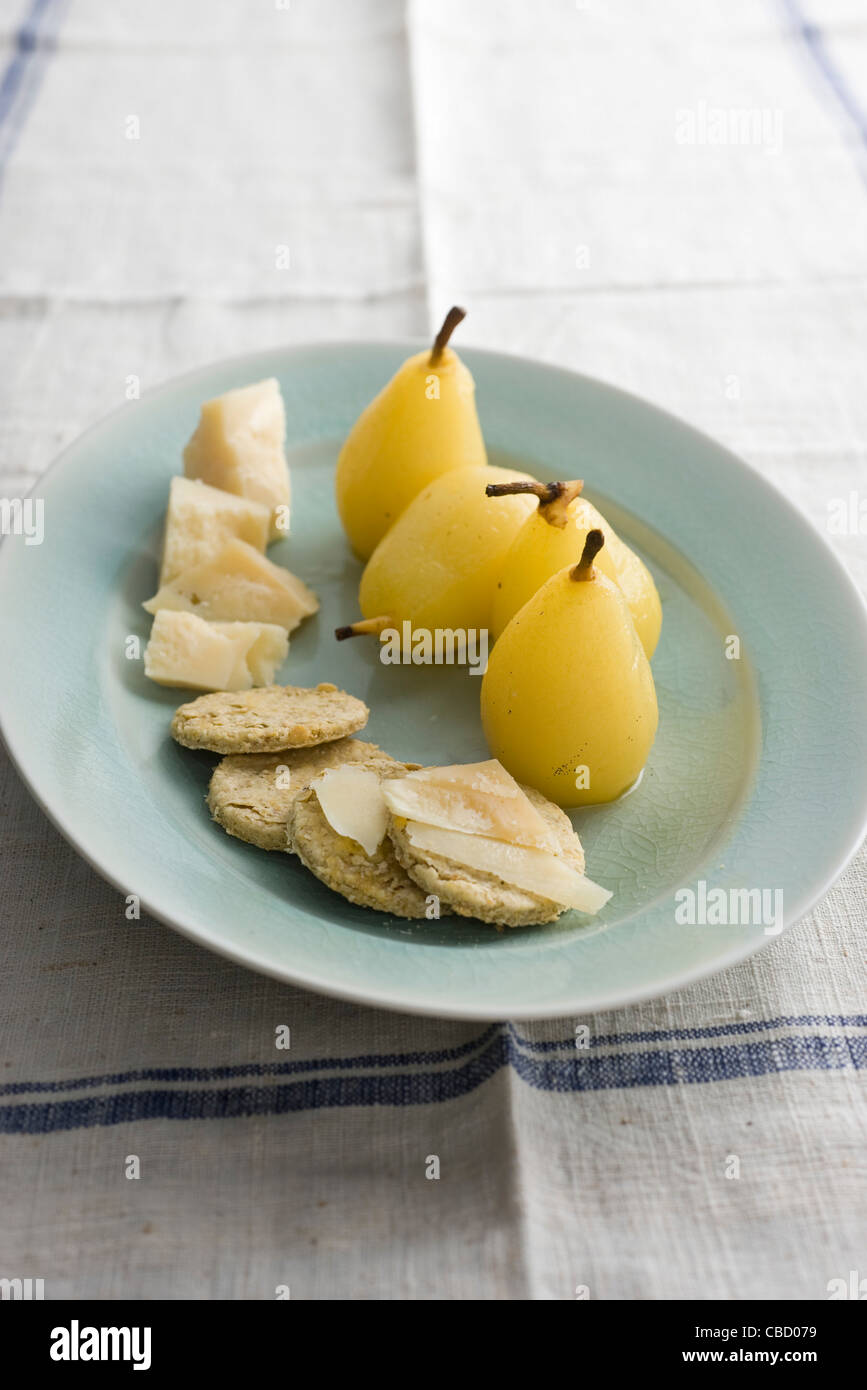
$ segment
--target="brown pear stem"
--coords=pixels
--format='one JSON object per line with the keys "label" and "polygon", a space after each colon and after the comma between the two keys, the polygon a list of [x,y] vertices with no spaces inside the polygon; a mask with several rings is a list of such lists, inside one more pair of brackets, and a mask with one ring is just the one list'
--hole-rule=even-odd
{"label": "brown pear stem", "polygon": [[568,482],[560,481],[547,483],[527,482],[522,481],[510,483],[494,484],[486,486],[486,496],[493,497],[524,494],[532,494],[539,498],[539,514],[551,525],[563,530],[568,520],[568,507],[580,494],[583,488],[583,480],[573,480]]}
{"label": "brown pear stem", "polygon": [[458,325],[466,316],[466,310],[458,306],[453,306],[448,312],[436,337],[429,359],[429,365],[435,367],[439,362],[453,332]]}
{"label": "brown pear stem", "polygon": [[368,619],[359,620],[352,624],[339,627],[335,629],[335,636],[338,641],[361,635],[379,635],[384,629],[394,626],[394,622],[392,618],[386,615]]}
{"label": "brown pear stem", "polygon": [[604,536],[602,530],[594,529],[587,533],[580,562],[570,570],[570,579],[576,581],[587,581],[595,578],[596,572],[593,566],[593,560],[604,544]]}
{"label": "brown pear stem", "polygon": [[549,501],[557,494],[555,490],[562,485],[555,483],[542,483],[522,480],[513,482],[490,484],[486,486],[485,492],[488,497],[498,497],[511,495],[530,494],[534,495],[542,501]]}

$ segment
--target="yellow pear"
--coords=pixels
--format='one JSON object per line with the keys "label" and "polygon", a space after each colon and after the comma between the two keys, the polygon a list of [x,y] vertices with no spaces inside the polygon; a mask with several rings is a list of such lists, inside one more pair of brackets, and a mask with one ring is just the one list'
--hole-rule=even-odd
{"label": "yellow pear", "polygon": [[532,786],[564,808],[611,801],[629,789],[643,768],[655,736],[658,719],[657,701],[650,667],[621,589],[592,563],[605,542],[601,529],[593,529],[586,538],[580,562],[551,576],[509,622],[491,653],[481,692],[482,721],[490,751],[520,783]]}
{"label": "yellow pear", "polygon": [[465,316],[465,310],[455,307],[450,310],[431,349],[411,356],[358,418],[344,444],[337,463],[336,497],[339,516],[352,548],[365,561],[415,496],[434,479],[452,469],[485,465],[486,453],[475,406],[473,377],[447,342],[456,326]]}
{"label": "yellow pear", "polygon": [[494,508],[484,494],[486,479],[505,482],[526,479],[526,475],[504,468],[488,466],[449,471],[430,484],[413,500],[376,549],[362,574],[358,602],[366,621],[336,630],[339,638],[381,631],[409,620],[415,629],[487,629],[493,586],[514,537],[535,504],[532,498],[519,495],[506,498]]}
{"label": "yellow pear", "polygon": [[[598,528],[605,536],[605,546],[598,558],[598,568],[618,584],[623,593],[648,659],[653,655],[660,633],[663,612],[652,576],[640,558],[618,537],[605,519],[591,503],[579,495],[583,485],[581,481],[530,484],[523,489],[536,495],[540,504],[518,533],[496,583],[491,615],[491,627],[494,638],[498,637],[513,616],[551,575],[579,560],[589,531]],[[495,484],[486,489],[490,498],[511,495],[519,485]]]}

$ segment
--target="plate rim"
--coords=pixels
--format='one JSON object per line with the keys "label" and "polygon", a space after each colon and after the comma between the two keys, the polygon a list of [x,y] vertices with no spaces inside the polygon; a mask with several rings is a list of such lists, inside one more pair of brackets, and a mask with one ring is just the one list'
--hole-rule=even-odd
{"label": "plate rim", "polygon": [[[865,783],[859,817],[820,883],[795,905],[779,934],[737,943],[710,965],[705,962],[641,986],[602,993],[589,1007],[565,1000],[527,1008],[509,1008],[508,1019],[521,1022],[565,1017],[571,1014],[610,1011],[664,997],[727,970],[782,938],[823,899],[851,861],[867,835],[867,787]],[[836,550],[799,505],[755,466],[697,426],[633,391],[585,373],[524,354],[503,352],[468,344],[461,355],[523,364],[631,402],[724,455],[728,466],[735,466],[802,525],[829,561],[860,614],[862,644],[867,654],[867,600]],[[334,984],[317,975],[276,966],[256,953],[213,940],[198,926],[139,893],[140,904],[150,916],[205,949],[257,973],[335,999],[417,1016],[479,1022],[492,1022],[491,1010],[465,1003],[404,1000],[398,990]],[[274,359],[319,351],[336,354],[345,349],[370,348],[408,354],[425,346],[426,339],[357,337],[283,344],[216,359],[156,383],[132,404],[135,410],[180,387],[189,386],[215,372]],[[123,895],[125,888],[107,862],[88,848],[85,838],[44,795],[36,772],[27,771],[25,751],[16,743],[0,703],[0,739],[25,787],[52,825],[96,873]],[[32,497],[63,466],[69,454],[131,408],[128,400],[95,421],[68,443],[35,480],[23,498]],[[0,541],[0,596],[13,549],[9,535]]]}

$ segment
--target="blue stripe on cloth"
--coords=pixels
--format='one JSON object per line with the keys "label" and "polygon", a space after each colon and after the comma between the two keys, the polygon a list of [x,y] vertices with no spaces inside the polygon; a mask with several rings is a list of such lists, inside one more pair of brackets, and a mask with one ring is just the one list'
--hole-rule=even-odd
{"label": "blue stripe on cloth", "polygon": [[32,104],[47,57],[54,50],[56,34],[67,0],[32,0],[29,10],[13,41],[13,54],[0,80],[0,184],[7,163]]}
{"label": "blue stripe on cloth", "polygon": [[279,1085],[234,1087],[215,1090],[153,1090],[30,1105],[0,1107],[0,1132],[40,1134],[85,1127],[113,1125],[141,1119],[176,1119],[231,1118],[282,1114],[326,1108],[379,1105],[396,1107],[440,1103],[471,1093],[500,1070],[508,1060],[508,1040],[499,1032],[480,1055],[450,1070],[416,1073],[386,1073],[372,1076],[319,1078]]}
{"label": "blue stripe on cloth", "polygon": [[154,1068],[61,1081],[28,1083],[20,1082],[0,1086],[0,1095],[47,1092],[61,1092],[107,1085],[117,1085],[145,1080],[164,1081],[205,1081],[260,1076],[283,1075],[321,1070],[358,1069],[434,1065],[467,1056],[493,1037],[500,1025],[492,1024],[473,1040],[455,1047],[437,1051],[390,1054],[365,1054],[338,1059],[316,1058],[301,1062],[248,1063],[207,1068]]}
{"label": "blue stripe on cloth", "polygon": [[[52,1081],[14,1082],[0,1086],[0,1096],[47,1093],[54,1094],[103,1086],[117,1086],[143,1081],[186,1082],[286,1075],[327,1070],[346,1070],[435,1065],[465,1057],[486,1043],[502,1025],[493,1023],[472,1041],[450,1048],[433,1051],[384,1054],[364,1054],[340,1058],[313,1058],[308,1060],[266,1063],[254,1062],[205,1068],[197,1067],[151,1068]],[[756,1020],[715,1026],[601,1035],[588,1039],[588,1048],[648,1042],[686,1041],[746,1034],[751,1032],[810,1026],[831,1027],[867,1027],[867,1015],[798,1015]],[[573,1051],[576,1045],[574,1037],[551,1041],[536,1041],[524,1038],[511,1023],[506,1025],[516,1046],[532,1052]]]}
{"label": "blue stripe on cloth", "polygon": [[[821,29],[807,17],[797,0],[780,0],[795,37],[803,44],[806,54],[838,107],[850,122],[862,145],[867,153],[867,116],[851,88],[831,57]],[[862,157],[860,164],[861,176],[867,180],[867,164]]]}
{"label": "blue stripe on cloth", "polygon": [[794,1071],[841,1072],[867,1070],[867,1038],[799,1036],[689,1049],[677,1048],[636,1053],[539,1059],[520,1051],[509,1031],[502,1031],[476,1056],[456,1067],[424,1072],[396,1072],[357,1076],[324,1076],[282,1084],[226,1087],[208,1090],[156,1089],[0,1107],[0,1133],[39,1134],[158,1118],[182,1120],[276,1115],[328,1108],[381,1105],[395,1107],[441,1103],[467,1095],[508,1065],[522,1081],[537,1090],[563,1094],[644,1087],[710,1083]]}
{"label": "blue stripe on cloth", "polygon": [[[756,1020],[698,1028],[686,1028],[593,1036],[588,1043],[589,1048],[647,1042],[696,1040],[707,1038],[741,1035],[755,1031],[767,1031],[790,1027],[820,1026],[825,1027],[867,1027],[867,1015],[798,1015]],[[575,1046],[575,1038],[552,1041],[537,1041],[521,1038],[514,1026],[510,1024],[513,1035],[522,1046],[531,1051],[552,1051]]]}
{"label": "blue stripe on cloth", "polygon": [[783,1071],[823,1071],[861,1070],[867,1068],[867,1037],[857,1038],[804,1036],[694,1049],[675,1049],[636,1053],[621,1053],[600,1057],[538,1060],[515,1052],[511,1059],[517,1073],[524,1081],[538,1089],[561,1092],[590,1091],[664,1085],[698,1084],[760,1076]]}

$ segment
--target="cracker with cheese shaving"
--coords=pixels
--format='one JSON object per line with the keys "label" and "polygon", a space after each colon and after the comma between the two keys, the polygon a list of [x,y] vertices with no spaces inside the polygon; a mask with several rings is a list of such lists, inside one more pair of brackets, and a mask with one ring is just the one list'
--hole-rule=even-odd
{"label": "cracker with cheese shaving", "polygon": [[[328,771],[312,782],[293,803],[289,819],[289,833],[296,854],[319,880],[354,904],[397,917],[415,919],[427,917],[427,896],[402,868],[385,828],[388,811],[377,803],[376,784],[384,778],[403,777],[410,767],[392,760],[385,764],[381,759],[354,764],[347,772],[368,772],[373,774],[366,784],[341,788],[333,782],[327,794],[323,786],[330,778]],[[345,798],[336,794],[345,790]]]}
{"label": "cracker with cheese shaving", "polygon": [[[508,882],[497,873],[490,872],[430,848],[435,843],[464,842],[468,858],[499,844],[515,860],[546,852],[457,831],[436,833],[440,828],[421,825],[415,830],[416,823],[390,813],[388,834],[399,862],[419,888],[428,894],[435,894],[451,912],[500,926],[516,927],[552,922],[567,909],[563,903]],[[581,877],[584,872],[584,852],[566,813],[530,787],[522,787],[523,791],[542,820],[550,836],[550,858]]]}
{"label": "cracker with cheese shaving", "polygon": [[228,834],[265,850],[291,852],[293,847],[287,832],[287,822],[294,802],[316,776],[327,769],[349,764],[375,762],[380,755],[387,763],[393,761],[375,745],[355,738],[345,738],[307,748],[286,750],[277,753],[228,755],[221,760],[212,774],[206,801],[213,818]]}

